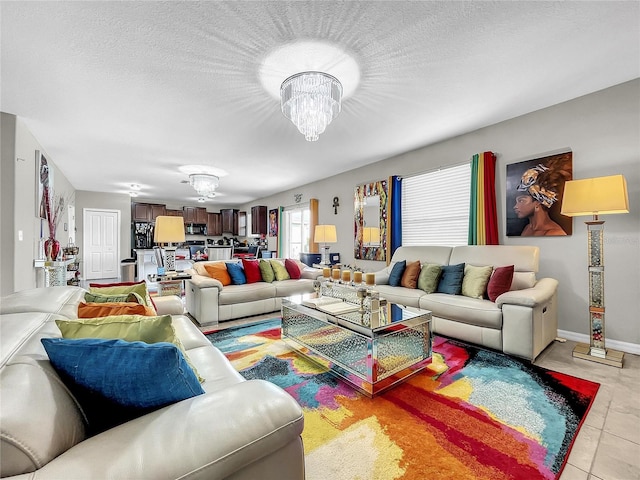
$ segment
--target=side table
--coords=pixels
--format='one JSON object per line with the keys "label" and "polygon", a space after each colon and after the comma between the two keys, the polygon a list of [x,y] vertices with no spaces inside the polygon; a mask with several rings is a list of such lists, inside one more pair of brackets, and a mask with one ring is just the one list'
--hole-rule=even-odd
{"label": "side table", "polygon": [[170,276],[166,275],[156,275],[150,274],[148,277],[149,282],[157,283],[158,287],[158,295],[161,296],[175,295],[181,298],[183,289],[183,284],[184,280],[191,279],[191,275],[183,274]]}

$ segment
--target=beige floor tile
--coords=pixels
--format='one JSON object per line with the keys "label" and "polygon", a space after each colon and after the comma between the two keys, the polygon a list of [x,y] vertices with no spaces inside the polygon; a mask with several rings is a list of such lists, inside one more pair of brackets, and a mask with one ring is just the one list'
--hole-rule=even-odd
{"label": "beige floor tile", "polygon": [[633,442],[640,445],[640,396],[634,393],[632,388],[626,385],[620,385],[614,392],[604,425],[603,430],[607,432]]}
{"label": "beige floor tile", "polygon": [[595,399],[585,420],[584,424],[598,429],[602,429],[604,425],[606,417],[613,395],[614,388],[606,385],[601,385]]}
{"label": "beige floor tile", "polygon": [[601,430],[587,425],[583,425],[578,434],[575,441],[568,459],[568,463],[585,472],[589,472],[595,455],[602,432]]}
{"label": "beige floor tile", "polygon": [[569,463],[565,467],[560,477],[560,480],[588,480],[588,476],[589,476],[588,472],[584,471]]}
{"label": "beige floor tile", "polygon": [[640,445],[621,438],[603,431],[596,454],[591,472],[595,476],[604,480],[640,480]]}

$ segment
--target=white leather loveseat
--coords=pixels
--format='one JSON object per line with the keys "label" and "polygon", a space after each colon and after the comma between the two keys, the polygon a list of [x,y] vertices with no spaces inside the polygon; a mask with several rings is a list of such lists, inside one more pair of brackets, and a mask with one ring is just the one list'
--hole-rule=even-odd
{"label": "white leather loveseat", "polygon": [[245,380],[182,312],[182,305],[177,297],[160,297],[157,304],[159,313],[172,314],[173,326],[191,361],[205,381],[202,385],[205,393],[164,407],[88,438],[85,413],[51,365],[40,340],[46,337],[61,337],[55,319],[76,318],[78,302],[83,298],[85,290],[77,287],[53,287],[22,291],[0,299],[0,394],[3,402],[0,411],[0,477],[24,480],[183,479],[304,479],[304,457],[301,436],[304,421],[300,407],[285,391],[267,381]]}
{"label": "white leather loveseat", "polygon": [[[549,278],[536,279],[539,262],[539,248],[531,246],[501,246],[417,246],[401,247],[396,250],[389,265],[384,269],[376,273],[376,287],[382,296],[393,302],[432,311],[432,330],[436,333],[498,350],[533,361],[557,336],[557,280]],[[389,276],[395,264],[404,260],[410,262],[418,260],[423,264],[454,265],[463,263],[475,266],[488,266],[497,267],[513,265],[515,271],[510,291],[499,295],[494,301],[442,293],[426,293],[422,290],[389,285]]]}
{"label": "white leather loveseat", "polygon": [[[238,285],[229,285],[223,286],[221,282],[207,275],[205,265],[217,262],[196,262],[188,272],[193,277],[186,281],[185,290],[186,310],[202,326],[217,324],[217,322],[279,311],[281,307],[281,301],[283,297],[313,292],[313,281],[322,274],[322,270],[309,267],[299,261],[295,261],[301,273],[301,279],[274,280],[270,283],[263,281]],[[272,260],[284,262],[284,258]]]}

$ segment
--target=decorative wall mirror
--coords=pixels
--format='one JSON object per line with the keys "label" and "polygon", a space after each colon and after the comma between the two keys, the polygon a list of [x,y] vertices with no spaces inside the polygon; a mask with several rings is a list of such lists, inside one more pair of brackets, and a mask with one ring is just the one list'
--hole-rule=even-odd
{"label": "decorative wall mirror", "polygon": [[354,198],[355,216],[354,230],[355,236],[355,259],[385,261],[386,257],[387,235],[387,181],[383,180],[356,186]]}

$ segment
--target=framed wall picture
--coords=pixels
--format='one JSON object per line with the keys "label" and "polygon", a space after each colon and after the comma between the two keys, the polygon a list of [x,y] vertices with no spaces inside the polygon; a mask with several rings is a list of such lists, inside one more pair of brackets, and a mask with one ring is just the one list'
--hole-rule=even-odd
{"label": "framed wall picture", "polygon": [[571,151],[506,165],[506,224],[507,236],[563,236],[572,234],[572,218],[560,214],[565,181],[572,180],[572,153]]}
{"label": "framed wall picture", "polygon": [[269,236],[274,237],[278,237],[278,209],[270,209],[268,217],[269,220],[268,229]]}
{"label": "framed wall picture", "polygon": [[53,190],[53,170],[50,166],[48,161],[44,154],[40,151],[36,149],[35,153],[36,159],[35,165],[36,165],[36,217],[46,219],[46,204],[47,198],[51,198],[51,193]]}

